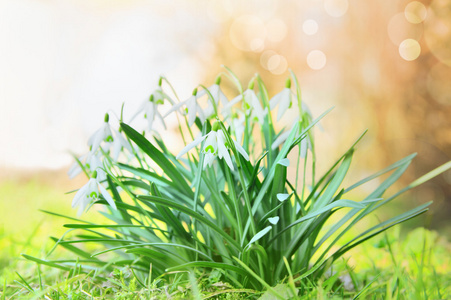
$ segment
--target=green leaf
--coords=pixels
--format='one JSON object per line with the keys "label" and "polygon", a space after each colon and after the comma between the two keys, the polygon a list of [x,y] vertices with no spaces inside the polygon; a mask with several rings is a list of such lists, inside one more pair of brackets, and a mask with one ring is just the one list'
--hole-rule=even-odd
{"label": "green leaf", "polygon": [[131,127],[124,123],[120,123],[120,125],[125,134],[143,151],[156,163],[159,165],[166,175],[170,178],[177,188],[183,193],[192,198],[193,193],[186,180],[182,177],[180,173],[168,159],[154,146],[143,136]]}

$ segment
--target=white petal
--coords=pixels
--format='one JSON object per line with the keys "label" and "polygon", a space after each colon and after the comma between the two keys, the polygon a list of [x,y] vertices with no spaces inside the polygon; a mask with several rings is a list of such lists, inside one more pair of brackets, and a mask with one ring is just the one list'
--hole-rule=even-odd
{"label": "white petal", "polygon": [[106,189],[99,183],[98,182],[98,187],[100,191],[100,192],[108,203],[115,209],[117,209],[116,205],[113,199]]}
{"label": "white petal", "polygon": [[278,193],[277,195],[277,199],[282,202],[288,199],[290,195],[291,194],[282,193]]}
{"label": "white petal", "polygon": [[165,118],[171,113],[177,110],[179,110],[180,107],[186,104],[186,101],[182,101],[184,102],[180,102],[172,106],[172,108],[165,113],[163,117],[164,118]]}
{"label": "white petal", "polygon": [[278,136],[276,140],[273,142],[272,146],[271,146],[273,150],[275,149],[287,139],[291,132],[287,130],[287,131]]}
{"label": "white petal", "polygon": [[283,91],[277,94],[272,98],[271,99],[269,103],[270,103],[270,110],[273,110],[277,105],[280,101],[281,100],[281,96]]}
{"label": "white petal", "polygon": [[75,195],[72,202],[72,208],[73,208],[80,204],[80,200],[85,197],[88,189],[88,183],[78,190],[78,191]]}
{"label": "white petal", "polygon": [[287,88],[285,88],[281,93],[281,98],[279,106],[277,120],[279,121],[282,117],[283,115],[289,107],[291,102],[291,90],[290,90]]}
{"label": "white petal", "polygon": [[248,161],[249,161],[249,157],[245,150],[238,142],[234,141],[233,141],[236,148],[239,153]]}
{"label": "white petal", "polygon": [[176,159],[180,159],[181,155],[182,156],[193,148],[195,147],[203,141],[208,135],[202,136],[197,137],[194,141],[190,143],[182,149],[178,155],[177,154]]}
{"label": "white petal", "polygon": [[72,179],[82,172],[82,169],[77,161],[73,163],[68,172],[68,175],[70,179]]}
{"label": "white petal", "polygon": [[287,167],[290,165],[290,161],[288,158],[284,158],[280,160],[276,163],[281,165]]}
{"label": "white petal", "polygon": [[204,160],[203,169],[205,169],[207,165],[211,167],[214,160],[215,160],[216,157],[217,156],[211,153],[206,153],[204,156]]}
{"label": "white petal", "polygon": [[301,158],[305,158],[307,154],[307,150],[308,146],[307,137],[305,137],[305,138],[301,140],[300,145],[300,156]]}
{"label": "white petal", "polygon": [[234,170],[233,164],[229,153],[227,149],[223,143],[219,143],[218,141],[218,155],[221,159],[223,157],[225,160],[227,164],[232,171]]}
{"label": "white petal", "polygon": [[239,95],[234,98],[223,107],[224,108],[222,109],[227,111],[231,109],[233,105],[234,105],[243,99],[243,97],[241,94]]}
{"label": "white petal", "polygon": [[157,111],[156,112],[156,116],[160,119],[163,126],[165,130],[167,129],[164,119],[161,114]]}
{"label": "white petal", "polygon": [[136,112],[132,117],[129,122],[131,122],[141,113],[145,110],[146,106],[146,105],[149,101],[150,100],[145,100],[140,106]]}
{"label": "white petal", "polygon": [[271,224],[276,225],[278,223],[279,219],[279,218],[277,215],[276,217],[268,218],[268,220]]}

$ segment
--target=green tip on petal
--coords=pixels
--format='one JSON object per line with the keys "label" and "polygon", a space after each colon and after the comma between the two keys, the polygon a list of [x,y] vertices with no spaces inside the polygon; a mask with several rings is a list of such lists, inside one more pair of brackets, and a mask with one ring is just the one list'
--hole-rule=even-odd
{"label": "green tip on petal", "polygon": [[154,101],[154,96],[152,93],[149,98],[149,101],[152,102]]}
{"label": "green tip on petal", "polygon": [[212,131],[218,131],[220,129],[220,125],[219,122],[215,122],[212,127]]}
{"label": "green tip on petal", "polygon": [[198,91],[198,90],[199,89],[195,88],[192,93],[193,96],[196,96]]}
{"label": "green tip on petal", "polygon": [[95,170],[92,174],[92,178],[95,178],[93,179],[97,178],[97,171]]}
{"label": "green tip on petal", "polygon": [[215,80],[215,84],[217,85],[220,85],[221,81],[221,75],[218,75]]}
{"label": "green tip on petal", "polygon": [[159,77],[158,86],[161,87],[162,85],[163,77],[161,76]]}
{"label": "green tip on petal", "polygon": [[249,90],[253,90],[254,88],[254,79],[252,79],[249,83],[248,88]]}
{"label": "green tip on petal", "polygon": [[286,81],[285,86],[287,88],[291,88],[291,80],[289,77]]}
{"label": "green tip on petal", "polygon": [[110,114],[106,113],[104,118],[104,122],[108,123],[109,121],[109,115]]}

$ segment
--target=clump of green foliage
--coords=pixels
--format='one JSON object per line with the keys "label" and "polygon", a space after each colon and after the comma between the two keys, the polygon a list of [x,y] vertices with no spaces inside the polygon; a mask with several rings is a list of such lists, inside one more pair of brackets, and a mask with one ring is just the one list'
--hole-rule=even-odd
{"label": "clump of green foliage", "polygon": [[[450,168],[451,163],[443,165],[393,194],[385,193],[405,171],[415,155],[411,155],[349,186],[343,186],[357,145],[364,133],[349,148],[325,173],[317,177],[314,128],[330,109],[315,119],[302,99],[299,83],[293,73],[281,92],[270,98],[264,82],[257,74],[244,90],[236,76],[229,69],[209,87],[198,86],[187,100],[180,101],[175,91],[165,78],[161,78],[158,87],[133,118],[125,121],[122,110],[118,118],[117,130],[109,124],[114,122],[107,113],[103,125],[88,141],[89,153],[77,159],[69,174],[85,173],[89,181],[74,196],[73,206],[79,206],[79,216],[93,205],[104,207],[100,213],[111,221],[107,224],[99,224],[68,217],[72,222],[63,226],[70,230],[54,243],[73,252],[78,258],[64,261],[43,260],[29,256],[24,257],[42,264],[68,271],[76,269],[79,274],[102,271],[113,272],[115,267],[126,268],[133,274],[133,285],[145,288],[152,279],[167,276],[195,282],[193,272],[206,272],[221,282],[243,291],[266,291],[283,300],[289,292],[296,295],[300,286],[315,287],[334,263],[356,246],[398,224],[424,213],[430,202],[362,230],[341,246],[337,242],[361,220],[374,214],[377,209],[409,190]],[[165,139],[166,124],[171,117],[178,122],[177,126],[184,148],[177,154],[174,146]],[[349,193],[366,182],[377,179],[388,173],[375,189],[356,201],[348,198]],[[236,87],[236,97],[230,100],[221,92],[221,77],[227,77]],[[278,131],[276,123],[287,116],[288,109],[298,113],[291,126]],[[346,212],[331,226],[324,225],[341,210]],[[137,116],[143,116],[147,128],[139,128]],[[166,103],[173,105],[165,114],[159,113]],[[287,290],[276,288],[278,284],[285,281]],[[338,279],[332,282],[330,278],[326,286],[332,288]],[[290,165],[295,167],[294,175],[287,172]],[[271,113],[278,108],[276,121]]]}

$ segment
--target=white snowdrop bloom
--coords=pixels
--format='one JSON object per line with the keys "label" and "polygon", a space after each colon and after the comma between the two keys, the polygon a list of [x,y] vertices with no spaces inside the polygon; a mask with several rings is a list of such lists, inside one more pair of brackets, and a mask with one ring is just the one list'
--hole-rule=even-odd
{"label": "white snowdrop bloom", "polygon": [[113,137],[111,129],[109,123],[108,124],[109,119],[109,115],[107,113],[105,116],[105,120],[102,126],[89,138],[88,143],[89,148],[90,146],[90,151],[94,153],[98,150],[100,146],[103,141],[107,142],[111,142],[113,141]]}
{"label": "white snowdrop bloom", "polygon": [[[283,142],[284,143],[290,134],[296,122],[299,122],[299,118],[298,118],[293,122],[293,126],[289,129],[291,130],[287,130],[278,136],[271,146],[273,150],[280,146]],[[311,147],[311,146],[307,136],[301,140],[300,143],[300,156],[301,158],[305,158],[307,154],[307,150],[312,148]]]}
{"label": "white snowdrop bloom", "polygon": [[80,163],[84,166],[86,170],[88,170],[92,172],[97,171],[97,178],[100,182],[106,179],[106,174],[103,170],[103,165],[101,157],[98,153],[88,152],[88,153],[78,158],[79,162],[75,161],[70,168],[68,172],[69,178],[72,179],[78,175],[83,171],[79,163]]}
{"label": "white snowdrop bloom", "polygon": [[286,87],[279,93],[274,96],[270,101],[270,109],[273,110],[277,105],[279,106],[278,110],[277,119],[279,121],[288,108],[291,107],[292,103],[292,97],[295,96],[291,90],[290,88]]}
{"label": "white snowdrop bloom", "polygon": [[188,99],[179,103],[175,105],[165,114],[163,118],[170,114],[171,113],[178,110],[183,106],[185,106],[186,107],[182,110],[182,114],[186,114],[188,115],[188,119],[189,127],[193,125],[197,115],[201,121],[203,123],[206,119],[206,115],[201,107],[198,103],[199,98],[197,94],[197,88],[196,88]]}
{"label": "white snowdrop bloom", "polygon": [[92,155],[92,153],[90,152],[79,157],[78,156],[78,161],[73,162],[73,163],[69,169],[68,171],[68,175],[70,179],[72,179],[74,178],[82,172],[82,169],[79,163],[85,164],[83,162],[88,159],[88,157]]}
{"label": "white snowdrop bloom", "polygon": [[[179,158],[205,140],[204,146],[202,151],[205,155],[203,169],[208,165],[211,166],[216,156],[224,159],[231,170],[234,170],[233,164],[228,149],[230,149],[230,145],[226,142],[226,138],[224,132],[220,129],[214,130],[215,128],[207,134],[199,137],[185,147],[181,151],[176,158],[179,159]],[[233,140],[234,145],[238,152],[247,160],[249,160],[249,156],[239,143]]]}
{"label": "white snowdrop bloom", "polygon": [[[142,113],[144,113],[144,118],[147,120],[148,124],[147,130],[152,131],[154,122],[157,118],[159,119],[165,129],[167,128],[163,117],[159,111],[158,110],[158,106],[161,106],[164,102],[164,98],[161,98],[161,95],[158,96],[158,101],[155,97],[153,93],[149,98],[148,100],[144,101],[138,109],[138,110],[132,118],[131,121],[137,116]],[[172,99],[171,102],[172,104]]]}
{"label": "white snowdrop bloom", "polygon": [[112,156],[113,160],[117,162],[122,149],[127,149],[127,150],[131,155],[133,152],[133,150],[129,142],[122,136],[121,132],[114,130],[114,134],[115,134],[112,147],[112,152],[113,150]]}
{"label": "white snowdrop bloom", "polygon": [[91,203],[99,199],[101,194],[112,208],[117,209],[117,208],[113,199],[111,196],[98,180],[96,172],[94,172],[93,177],[89,179],[88,183],[78,190],[72,202],[72,208],[78,207],[78,217],[82,214]]}
{"label": "white snowdrop bloom", "polygon": [[245,119],[244,114],[240,113],[242,114],[238,114],[232,117],[232,127],[234,131],[236,139],[239,143],[243,140],[242,139],[245,129],[245,123],[244,125]]}
{"label": "white snowdrop bloom", "polygon": [[[216,107],[219,108],[219,104],[222,104],[222,106],[226,106],[229,102],[228,98],[225,95],[220,88],[221,77],[219,75],[216,79],[215,84],[214,84],[207,88],[214,100]],[[204,111],[204,113],[207,118],[214,115],[215,111],[211,99],[209,99],[207,108]],[[197,93],[198,98],[199,98],[205,95],[207,95],[207,93],[205,89],[202,90]]]}
{"label": "white snowdrop bloom", "polygon": [[232,106],[240,101],[244,98],[243,104],[246,114],[250,116],[251,120],[259,122],[262,125],[264,122],[265,117],[268,111],[266,107],[264,110],[260,102],[253,89],[248,89],[242,93],[244,95],[239,95],[230,101],[228,106],[224,108],[225,113],[229,115],[231,106]]}

